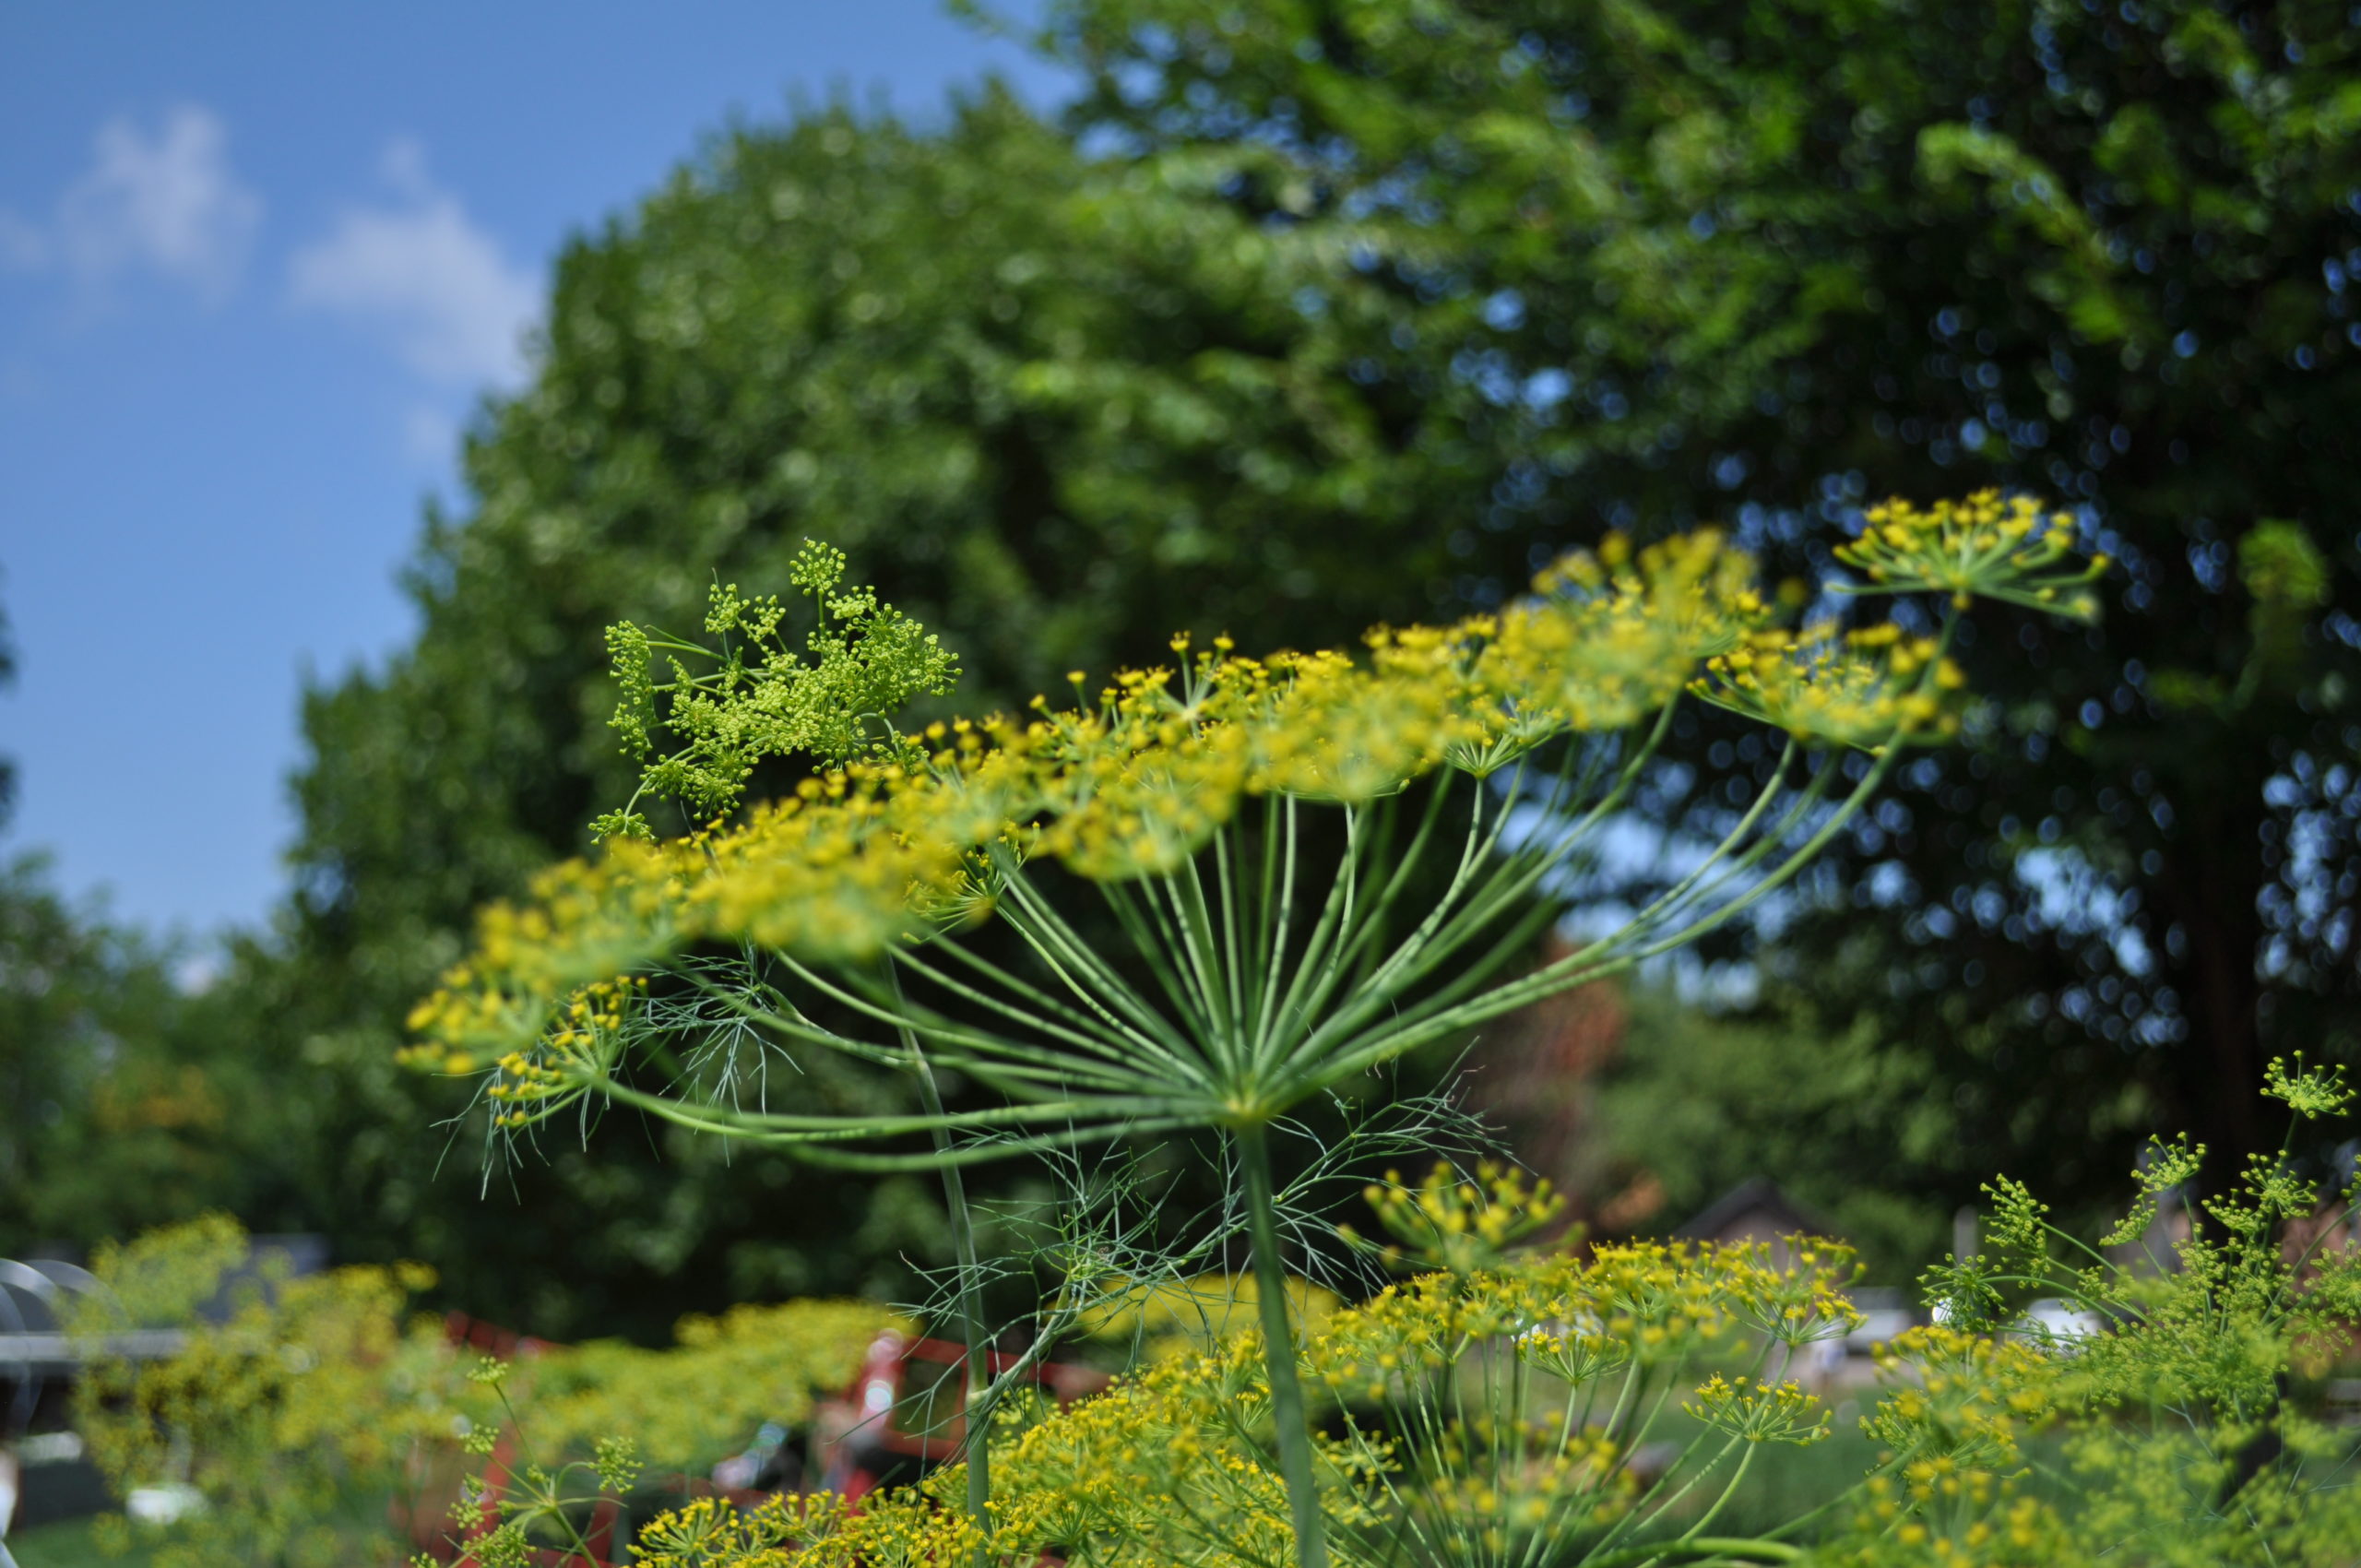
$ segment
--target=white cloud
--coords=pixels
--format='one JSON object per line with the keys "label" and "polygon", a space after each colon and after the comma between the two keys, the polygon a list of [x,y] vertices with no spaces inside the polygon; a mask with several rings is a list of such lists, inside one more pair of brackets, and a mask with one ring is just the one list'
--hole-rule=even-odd
{"label": "white cloud", "polygon": [[406,364],[430,381],[449,385],[516,386],[525,374],[523,338],[538,313],[541,288],[533,273],[509,264],[493,237],[472,223],[457,199],[430,181],[415,144],[397,142],[387,151],[384,171],[398,199],[394,205],[346,210],[327,235],[295,254],[290,266],[290,298],[299,306],[326,310],[362,323],[385,337]]}
{"label": "white cloud", "polygon": [[226,129],[219,116],[200,106],[182,105],[168,112],[151,137],[127,117],[109,120],[97,134],[91,166],[59,199],[53,220],[42,225],[0,210],[0,264],[19,270],[59,269],[89,290],[124,272],[143,270],[189,285],[215,302],[228,295],[243,268],[263,210],[262,199],[240,181],[228,164]]}

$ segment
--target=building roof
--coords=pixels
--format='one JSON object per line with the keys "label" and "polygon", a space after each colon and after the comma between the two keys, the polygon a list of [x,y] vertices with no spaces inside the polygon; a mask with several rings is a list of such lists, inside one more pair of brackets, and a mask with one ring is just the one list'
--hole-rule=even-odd
{"label": "building roof", "polygon": [[1822,1217],[1789,1198],[1773,1180],[1760,1175],[1749,1178],[1704,1207],[1673,1233],[1686,1239],[1733,1241],[1748,1239],[1770,1240],[1783,1235],[1800,1234],[1835,1238],[1841,1234]]}

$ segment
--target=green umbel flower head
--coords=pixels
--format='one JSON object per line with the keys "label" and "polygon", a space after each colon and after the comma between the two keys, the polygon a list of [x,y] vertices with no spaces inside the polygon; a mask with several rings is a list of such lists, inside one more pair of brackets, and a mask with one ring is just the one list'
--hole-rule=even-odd
{"label": "green umbel flower head", "polygon": [[[777,596],[742,599],[735,584],[713,586],[704,631],[719,641],[718,649],[670,637],[655,629],[625,622],[609,628],[605,639],[621,697],[610,723],[622,734],[624,752],[647,764],[633,800],[592,824],[597,837],[654,837],[638,806],[647,797],[673,799],[700,820],[733,812],[757,764],[767,757],[805,754],[825,766],[915,761],[923,754],[894,727],[894,717],[917,696],[947,695],[958,677],[957,659],[919,623],[881,601],[869,587],[838,589],[848,563],[841,551],[807,540],[789,573],[791,586],[812,600],[814,625],[799,653],[780,632],[789,612]],[[662,729],[681,742],[658,757],[655,732]],[[657,679],[659,653],[672,678]],[[659,720],[658,694],[670,700]]]}

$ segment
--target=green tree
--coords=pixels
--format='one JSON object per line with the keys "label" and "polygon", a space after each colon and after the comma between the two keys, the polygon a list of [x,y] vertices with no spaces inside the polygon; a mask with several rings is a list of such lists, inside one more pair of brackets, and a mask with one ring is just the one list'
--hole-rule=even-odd
{"label": "green tree", "polygon": [[[1074,668],[1153,657],[1176,625],[1299,645],[1501,598],[1538,559],[1602,531],[1720,517],[1808,581],[1862,500],[2013,482],[2079,502],[2122,567],[2095,633],[1999,618],[1966,654],[1977,689],[2004,695],[1969,754],[1914,766],[1764,960],[1809,1027],[1907,1051],[1956,1123],[1889,1176],[1938,1212],[1994,1165],[2035,1170],[2064,1194],[2116,1168],[2131,1132],[2188,1120],[2219,1148],[2248,1146],[2258,1061],[2277,1042],[2331,1039],[2351,1015],[2355,840],[2353,534],[2340,508],[2356,374],[2346,280],[2361,240],[2350,19],[2341,6],[1772,3],[1603,5],[1068,0],[1044,40],[1090,83],[1062,128],[987,92],[928,134],[833,111],[720,138],[636,211],[568,247],[534,385],[473,433],[465,515],[433,518],[409,575],[423,629],[415,649],[309,697],[294,897],[229,988],[302,1114],[289,1188],[341,1235],[434,1258],[464,1298],[550,1328],[627,1318],[658,1278],[699,1294],[866,1286],[922,1235],[929,1202],[596,1128],[601,1154],[518,1173],[535,1224],[433,1166],[412,1134],[419,1095],[387,1066],[407,1005],[459,947],[469,910],[578,842],[581,824],[628,794],[598,632],[618,619],[687,629],[714,576],[768,590],[804,536],[823,538],[964,656],[967,707],[1018,701]],[[1767,757],[1736,737],[1648,798],[1661,822],[1705,823]],[[820,1216],[864,1239],[820,1253]]]}
{"label": "green tree", "polygon": [[1621,1061],[1606,1077],[1596,1111],[1597,1154],[1624,1192],[1647,1194],[1646,1212],[1626,1221],[1644,1232],[1668,1232],[1749,1178],[1774,1174],[1781,1190],[1858,1248],[1872,1284],[1906,1283],[1946,1254],[1952,1210],[1929,1185],[1956,1157],[1957,1117],[1932,1062],[1864,1022],[1836,1033],[1817,1020],[1768,1014],[1726,1019],[1680,1001],[1667,989],[1643,986],[1630,992]]}
{"label": "green tree", "polygon": [[[1922,1059],[1958,1117],[1950,1152],[1903,1179],[1964,1198],[1981,1164],[2040,1162],[2067,1191],[2115,1167],[2125,1133],[2186,1120],[2220,1151],[2258,1147],[2254,1088],[2273,1049],[2353,1043],[2361,810],[2354,719],[2355,538],[2342,497],[2361,360],[2348,279],[2361,261],[2361,106],[2351,12],[2342,4],[1856,4],[1849,0],[1584,6],[1069,0],[1048,36],[1095,84],[1075,122],[1157,167],[1182,167],[1275,229],[1357,235],[1323,309],[1374,325],[1352,361],[1361,377],[1417,392],[1421,449],[1466,453],[1452,540],[1466,597],[1496,595],[1533,541],[1720,514],[1813,576],[1827,565],[1817,533],[1878,495],[2018,484],[2082,504],[2097,543],[2122,560],[2102,629],[2001,624],[1967,652],[1978,687],[2004,695],[1972,754],[1916,764],[1770,955],[1770,974],[1831,1033],[1859,1027]],[[1730,748],[1721,772],[1666,780],[1662,819],[1710,820],[1755,758]]]}
{"label": "green tree", "polygon": [[460,951],[474,909],[582,843],[591,816],[629,798],[637,765],[617,746],[600,633],[618,620],[694,632],[716,576],[758,592],[782,587],[803,539],[825,540],[962,656],[962,707],[1014,706],[1079,668],[1162,657],[1176,628],[1325,641],[1422,606],[1420,559],[1444,554],[1432,521],[1454,485],[1448,455],[1417,453],[1291,302],[1338,259],[1333,241],[1299,244],[1197,201],[1180,174],[1139,182],[991,91],[930,135],[836,111],[721,138],[632,216],[567,247],[533,386],[486,413],[467,446],[468,515],[433,517],[406,580],[422,624],[414,647],[306,697],[294,890],[271,937],[245,947],[227,985],[299,1109],[288,1143],[289,1195],[361,1254],[424,1256],[472,1309],[564,1335],[592,1324],[658,1333],[682,1307],[784,1291],[908,1291],[906,1259],[945,1261],[928,1184],[848,1180],[651,1130],[627,1115],[591,1129],[592,1154],[557,1134],[479,1204],[475,1148],[421,1143],[421,1089],[392,1066],[409,1008]]}
{"label": "green tree", "polygon": [[89,909],[76,909],[53,890],[43,860],[26,854],[0,863],[0,1256],[19,1256],[42,1241],[81,1246],[141,1227],[187,1218],[209,1207],[250,1203],[266,1164],[255,1161],[258,1114],[240,1107],[267,1103],[248,1065],[204,1049],[208,1035],[190,1018],[195,1004],[174,984],[171,955]]}
{"label": "green tree", "polygon": [[[5,606],[0,604],[0,689],[13,685],[17,673],[16,649]],[[16,793],[16,768],[13,757],[0,755],[0,828],[4,828],[13,812]]]}

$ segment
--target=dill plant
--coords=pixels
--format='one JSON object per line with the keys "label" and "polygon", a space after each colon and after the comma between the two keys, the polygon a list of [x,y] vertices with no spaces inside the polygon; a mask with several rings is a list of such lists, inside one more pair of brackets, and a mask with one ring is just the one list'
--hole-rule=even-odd
{"label": "dill plant", "polygon": [[[207,1323],[199,1313],[248,1260],[248,1237],[231,1219],[212,1216],[98,1249],[93,1265],[105,1290],[87,1301],[71,1331],[85,1339],[86,1371],[74,1388],[74,1425],[117,1496],[160,1484],[191,1487],[205,1504],[139,1543],[160,1568],[198,1568],[226,1561],[307,1568],[352,1561],[374,1535],[380,1498],[402,1496],[405,1465],[421,1444],[446,1441],[455,1418],[484,1415],[484,1403],[451,1371],[440,1339],[405,1331],[407,1300],[433,1280],[419,1265],[346,1269],[303,1278],[250,1280],[224,1323]],[[111,1336],[130,1324],[183,1326],[187,1342],[172,1357],[135,1362],[110,1354]],[[119,1515],[101,1522],[101,1539],[127,1550],[133,1527]]]}
{"label": "dill plant", "polygon": [[[1784,1446],[1817,1447],[1833,1415],[1785,1376],[1793,1352],[1855,1327],[1845,1250],[1797,1239],[1783,1258],[1760,1246],[1609,1245],[1581,1260],[1523,1252],[1553,1206],[1509,1170],[1389,1180],[1370,1190],[1381,1255],[1417,1277],[1308,1324],[1299,1354],[1323,1416],[1313,1438],[1335,1555],[1358,1565],[1619,1568],[1803,1563],[1867,1568],[2096,1568],[2100,1564],[2342,1568],[2361,1534],[2355,1437],[2319,1408],[2318,1381],[2350,1357],[2361,1298],[2355,1184],[2331,1194],[2280,1158],[2258,1160],[2209,1201],[2167,1260],[2136,1244],[2203,1151],[2175,1142],[2133,1172],[2140,1194],[2121,1224],[2095,1240],[2063,1232],[2022,1186],[1994,1183],[1993,1252],[1929,1276],[1949,1321],[1904,1334],[1880,1354],[1884,1390],[1860,1425],[1878,1451],[1853,1480],[1786,1498],[1772,1528],[1736,1529],[1740,1487]],[[476,1562],[537,1562],[540,1540],[584,1546],[583,1515],[632,1486],[631,1455],[606,1434],[630,1430],[652,1460],[702,1463],[754,1412],[777,1413],[847,1375],[885,1313],[866,1303],[804,1301],[683,1322],[674,1350],[592,1346],[472,1369],[430,1322],[401,1323],[416,1271],[352,1269],[295,1282],[141,1369],[101,1362],[77,1420],[119,1487],[185,1476],[211,1506],[163,1533],[159,1562],[336,1562],[372,1553],[358,1491],[416,1490],[418,1452],[450,1443],[486,1457],[503,1427],[519,1433],[497,1498],[469,1488],[454,1514]],[[941,1568],[972,1562],[1270,1568],[1296,1550],[1285,1484],[1263,1453],[1272,1412],[1270,1364],[1251,1334],[1142,1369],[1097,1399],[1003,1413],[991,1535],[951,1503],[967,1484],[959,1466],[848,1509],[835,1496],[778,1497],[749,1510],[696,1501],[647,1522],[633,1559],[661,1568]],[[145,1239],[99,1260],[126,1314],[143,1322],[189,1315],[246,1252],[235,1227],[215,1219]],[[2273,1063],[2271,1092],[2307,1121],[2341,1116],[2352,1100],[2341,1073]],[[2089,1331],[2064,1336],[2016,1313],[2033,1293],[2058,1295],[2094,1316]],[[121,1320],[103,1308],[80,1330],[103,1338]]]}
{"label": "dill plant", "polygon": [[[605,853],[545,873],[524,902],[485,910],[474,952],[413,1015],[414,1061],[477,1079],[495,1138],[514,1140],[601,1104],[627,1105],[688,1127],[872,1170],[939,1169],[1133,1135],[1217,1129],[1242,1183],[1276,1455],[1298,1563],[1326,1562],[1316,1461],[1287,1309],[1271,1134],[1299,1107],[1429,1043],[1454,1039],[1550,993],[1627,969],[1730,921],[1793,879],[1860,809],[1907,747],[1952,734],[1965,699],[1948,653],[1957,616],[1981,596],[2086,619],[2095,612],[2067,517],[1988,492],[1954,504],[1880,506],[1843,557],[1863,576],[1838,592],[1920,596],[1932,628],[1782,624],[1747,555],[1709,529],[1635,549],[1616,536],[1543,572],[1528,599],[1449,625],[1373,631],[1363,660],[1335,650],[1255,658],[1176,640],[1170,667],[1121,671],[1094,695],[1079,671],[1073,705],[900,731],[888,702],[948,682],[941,651],[871,598],[836,591],[842,558],[818,554],[799,582],[845,634],[814,635],[808,663],[777,639],[777,610],[718,592],[708,630],[726,638],[718,677],[692,674],[682,643],[618,632],[625,734],[643,738],[655,707],[652,654],[673,653],[672,724],[687,742],[647,777],[716,821],[681,839],[656,843],[634,807],[609,818]],[[1720,705],[1784,731],[1786,745],[1712,854],[1614,931],[1558,961],[1525,967],[1535,939],[1557,917],[1557,873],[1584,855],[1660,753],[1684,699]],[[885,1112],[771,1105],[767,1069],[798,1051],[828,1051],[913,1081],[919,1109]],[[802,750],[824,765],[788,797],[728,819],[759,759]],[[997,1093],[999,1103],[951,1110],[935,1087],[943,1071]],[[988,1531],[983,1443],[971,1443],[971,1516]],[[1075,900],[1096,900],[1122,942],[1111,948],[1079,922]],[[977,1263],[957,1189],[949,1194],[964,1269]]]}
{"label": "dill plant", "polygon": [[[2354,1432],[2333,1425],[2302,1386],[2349,1356],[2361,1307],[2361,1246],[2319,1244],[2361,1219],[2361,1179],[2332,1195],[2265,1158],[2212,1200],[2169,1261],[2137,1249],[2163,1193],[2191,1176],[2201,1151],[2176,1143],[2133,1173],[2139,1195],[2119,1225],[2094,1241],[2058,1229],[2023,1187],[1996,1182],[1995,1252],[1935,1272],[1927,1282],[1949,1320],[1907,1331],[1877,1352],[1880,1384],[1858,1425],[1873,1454],[1849,1479],[1781,1501],[1779,1523],[1757,1533],[1717,1533],[1751,1469],[1775,1448],[1819,1444],[1836,1423],[1821,1399],[1784,1376],[1794,1352],[1858,1327],[1846,1249],[1793,1237],[1785,1257],[1762,1245],[1650,1243],[1600,1247],[1587,1259],[1519,1253],[1510,1243],[1548,1204],[1505,1172],[1474,1183],[1440,1170],[1413,1187],[1394,1181],[1370,1194],[1397,1262],[1427,1272],[1325,1319],[1303,1342],[1302,1362],[1328,1405],[1316,1442],[1335,1553],[1353,1564],[1708,1568],[1807,1563],[1839,1568],[2343,1568],[2361,1532]],[[1142,1370],[1099,1398],[1003,1428],[992,1538],[943,1505],[961,1484],[951,1471],[847,1513],[832,1500],[778,1500],[743,1513],[700,1503],[652,1521],[638,1544],[651,1568],[762,1568],[1038,1562],[1267,1568],[1294,1550],[1283,1484],[1261,1457],[1272,1397],[1266,1360],[1245,1336],[1209,1352]],[[2273,1063],[2270,1091],[2306,1119],[2336,1115],[2351,1101],[2341,1074]],[[2017,1311],[2035,1291],[2057,1293],[2097,1318],[2090,1331],[2065,1336]]]}
{"label": "dill plant", "polygon": [[[506,1364],[472,1357],[452,1343],[440,1319],[415,1311],[434,1278],[422,1265],[350,1266],[303,1277],[238,1280],[251,1255],[250,1238],[227,1217],[213,1216],[100,1248],[94,1270],[104,1286],[70,1326],[85,1342],[89,1371],[75,1388],[75,1426],[117,1497],[162,1483],[190,1486],[205,1504],[167,1526],[107,1519],[102,1536],[163,1568],[207,1568],[222,1562],[294,1568],[391,1561],[386,1524],[407,1522],[413,1539],[461,1540],[471,1562],[543,1562],[549,1545],[583,1562],[587,1521],[598,1504],[635,1491],[635,1454],[660,1474],[702,1470],[737,1449],[758,1420],[807,1419],[817,1397],[842,1387],[880,1330],[912,1326],[872,1302],[810,1299],[682,1319],[664,1350],[611,1342],[540,1348]],[[112,1354],[113,1336],[128,1324],[180,1327],[186,1338],[176,1354],[135,1363]],[[209,1322],[203,1309],[227,1293],[236,1299],[226,1321]]]}
{"label": "dill plant", "polygon": [[[2094,1242],[2049,1221],[2047,1206],[2021,1183],[2002,1177],[1988,1185],[1990,1252],[1932,1270],[1925,1281],[1944,1322],[1901,1336],[1888,1357],[1916,1374],[1876,1410],[1868,1430],[1907,1461],[1870,1484],[1840,1561],[1888,1563],[2293,1565],[2349,1563],[2361,1535],[2361,1492],[2353,1482],[2361,1445],[2323,1410],[2317,1382],[2352,1356],[2361,1314],[2361,1171],[2348,1172],[2341,1191],[2303,1177],[2289,1154],[2297,1125],[2342,1114],[2354,1099],[2342,1068],[2308,1068],[2300,1056],[2269,1063],[2265,1092],[2295,1113],[2287,1139],[2189,1206],[2189,1232],[2159,1251],[2150,1240],[2164,1198],[2189,1201],[2206,1152],[2184,1137],[2154,1143],[2133,1176],[2138,1196],[2120,1221]],[[2083,1329],[2067,1333],[2017,1313],[2028,1297],[2050,1297],[2082,1315]]]}
{"label": "dill plant", "polygon": [[[1588,1261],[1430,1246],[1435,1230],[1416,1222],[1394,1229],[1406,1263],[1430,1271],[1328,1318],[1303,1339],[1302,1364],[1332,1412],[1316,1437],[1337,1555],[1364,1564],[1787,1562],[1801,1552],[1786,1543],[1718,1537],[1711,1527],[1764,1445],[1815,1443],[1828,1421],[1812,1398],[1775,1375],[1786,1350],[1847,1329],[1857,1320],[1838,1290],[1851,1274],[1842,1248],[1812,1250],[1801,1267],[1774,1264],[1763,1247],[1605,1247]],[[1297,1550],[1284,1482],[1260,1457],[1260,1428],[1272,1417],[1269,1367],[1250,1336],[1195,1356],[1146,1368],[1104,1396],[1004,1431],[990,1561],[1019,1564],[1050,1553],[1076,1564],[1176,1563],[1228,1568],[1286,1562]],[[754,1568],[793,1561],[812,1563],[955,1563],[981,1541],[967,1519],[936,1507],[959,1483],[945,1474],[850,1516],[785,1503],[733,1516],[694,1506],[652,1523],[639,1541],[647,1561],[662,1568]],[[1465,1185],[1437,1173],[1413,1201],[1452,1240],[1482,1232],[1489,1216],[1536,1212],[1514,1180]]]}

